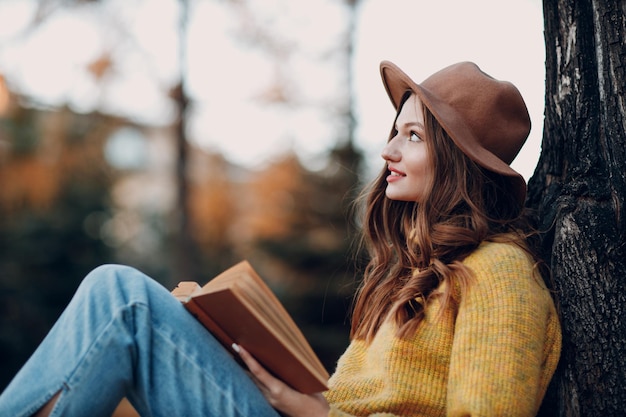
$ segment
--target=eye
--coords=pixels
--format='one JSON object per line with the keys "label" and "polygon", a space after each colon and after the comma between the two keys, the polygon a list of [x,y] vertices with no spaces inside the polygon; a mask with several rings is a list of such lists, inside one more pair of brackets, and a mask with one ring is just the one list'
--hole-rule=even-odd
{"label": "eye", "polygon": [[414,142],[418,142],[422,141],[421,137],[415,132],[411,132],[409,136],[408,140]]}

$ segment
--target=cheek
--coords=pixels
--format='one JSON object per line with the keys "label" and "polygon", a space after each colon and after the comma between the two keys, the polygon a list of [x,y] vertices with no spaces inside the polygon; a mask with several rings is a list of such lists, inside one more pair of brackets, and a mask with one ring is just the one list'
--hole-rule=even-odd
{"label": "cheek", "polygon": [[420,191],[420,197],[424,198],[428,191],[432,186],[434,175],[432,163],[430,159],[427,155],[423,155],[419,162],[416,172],[416,176],[419,178],[418,183],[419,181],[418,187]]}
{"label": "cheek", "polygon": [[414,156],[412,166],[414,167],[413,170],[414,173],[423,179],[431,178],[429,177],[432,176],[432,166],[429,158],[426,152],[420,152]]}
{"label": "cheek", "polygon": [[431,163],[430,160],[426,159],[425,160],[423,166],[423,173],[424,177],[430,181],[432,179],[433,175],[433,168]]}

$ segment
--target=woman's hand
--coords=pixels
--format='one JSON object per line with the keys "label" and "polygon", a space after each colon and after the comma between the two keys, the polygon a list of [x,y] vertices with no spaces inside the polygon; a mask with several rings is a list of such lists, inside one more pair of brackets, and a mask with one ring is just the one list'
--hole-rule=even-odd
{"label": "woman's hand", "polygon": [[264,367],[257,362],[255,358],[239,345],[233,344],[233,348],[240,356],[249,369],[252,378],[270,404],[276,409],[290,417],[324,417],[328,416],[329,410],[329,406],[324,397],[320,393],[309,395],[301,393],[293,389],[280,380],[271,375]]}

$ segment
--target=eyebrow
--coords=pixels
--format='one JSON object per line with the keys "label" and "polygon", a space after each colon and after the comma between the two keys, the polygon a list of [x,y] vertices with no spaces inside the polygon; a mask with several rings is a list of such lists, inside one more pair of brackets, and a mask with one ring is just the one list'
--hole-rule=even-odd
{"label": "eyebrow", "polygon": [[[425,129],[423,124],[419,122],[406,122],[408,123],[404,123],[402,126],[406,128],[412,127],[416,127],[424,131]],[[396,131],[399,131],[397,123],[394,127]]]}

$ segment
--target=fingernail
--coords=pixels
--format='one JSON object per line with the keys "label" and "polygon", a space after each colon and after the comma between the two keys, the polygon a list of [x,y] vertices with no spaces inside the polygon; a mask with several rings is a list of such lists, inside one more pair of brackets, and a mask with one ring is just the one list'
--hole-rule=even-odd
{"label": "fingernail", "polygon": [[236,353],[240,353],[240,348],[238,344],[234,343],[231,346],[232,348]]}

